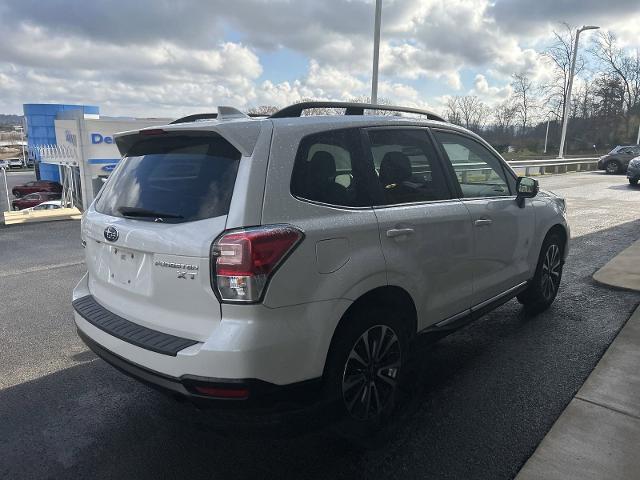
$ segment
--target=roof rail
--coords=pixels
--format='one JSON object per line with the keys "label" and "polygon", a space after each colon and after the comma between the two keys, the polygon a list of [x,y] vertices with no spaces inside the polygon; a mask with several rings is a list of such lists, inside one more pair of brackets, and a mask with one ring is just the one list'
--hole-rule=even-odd
{"label": "roof rail", "polygon": [[345,108],[345,115],[364,115],[364,110],[380,110],[425,115],[428,119],[445,122],[444,118],[430,111],[407,107],[351,102],[317,101],[312,101],[308,102],[302,102],[288,106],[272,114],[269,118],[283,118],[300,117],[303,111],[316,108]]}

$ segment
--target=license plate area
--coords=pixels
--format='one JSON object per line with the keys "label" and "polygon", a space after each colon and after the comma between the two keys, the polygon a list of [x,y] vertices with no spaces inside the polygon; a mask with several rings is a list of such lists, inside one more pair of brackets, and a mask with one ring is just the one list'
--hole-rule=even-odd
{"label": "license plate area", "polygon": [[140,268],[144,260],[144,254],[130,250],[119,248],[121,247],[110,246],[108,254],[108,282],[119,286],[130,287],[137,284],[140,276]]}

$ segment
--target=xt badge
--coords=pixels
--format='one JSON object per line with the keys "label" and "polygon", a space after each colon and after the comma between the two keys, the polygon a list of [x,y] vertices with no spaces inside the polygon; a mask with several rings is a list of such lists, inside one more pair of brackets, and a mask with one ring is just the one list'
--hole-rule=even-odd
{"label": "xt badge", "polygon": [[180,269],[177,273],[177,278],[180,279],[185,279],[190,278],[188,279],[194,280],[197,275],[197,272],[191,271],[180,271]]}

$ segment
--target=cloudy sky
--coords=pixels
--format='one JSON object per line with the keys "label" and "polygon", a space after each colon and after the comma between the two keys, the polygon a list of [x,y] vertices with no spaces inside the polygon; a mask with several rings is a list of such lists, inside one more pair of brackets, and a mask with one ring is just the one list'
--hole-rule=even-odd
{"label": "cloudy sky", "polygon": [[[231,105],[243,108],[259,105],[286,105],[302,97],[339,100],[370,93],[374,0],[0,0],[2,39],[0,43],[0,113],[21,113],[23,103],[55,102],[97,104],[105,115],[169,116],[214,110],[216,105]],[[440,111],[447,95],[475,94],[492,104],[510,94],[510,75],[515,72],[525,72],[542,81],[548,73],[535,53],[550,42],[552,30],[562,21],[575,25],[594,24],[615,32],[626,47],[640,48],[640,0],[383,0],[380,95],[400,104],[430,107]]]}

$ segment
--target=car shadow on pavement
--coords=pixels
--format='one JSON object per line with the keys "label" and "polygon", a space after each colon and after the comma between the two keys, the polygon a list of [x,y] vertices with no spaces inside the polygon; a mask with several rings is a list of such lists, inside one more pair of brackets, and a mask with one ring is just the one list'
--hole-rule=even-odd
{"label": "car shadow on pavement", "polygon": [[618,185],[614,185],[607,187],[607,189],[618,190],[638,190],[640,191],[639,187],[635,185],[630,185],[627,181],[626,183]]}
{"label": "car shadow on pavement", "polygon": [[592,273],[640,236],[640,221],[634,221],[574,239],[557,302],[547,311],[535,317],[525,316],[515,299],[472,324],[422,349],[411,369],[411,375],[392,423],[368,442],[355,442],[335,433],[335,429],[310,426],[306,429],[278,430],[276,435],[256,429],[256,433],[237,432],[232,420],[221,430],[218,415],[176,402],[124,376],[100,360],[88,361],[92,354],[81,355],[84,363],[0,391],[0,478],[296,478],[411,478],[512,479],[577,391],[640,300],[638,293],[611,290],[592,281]]}

